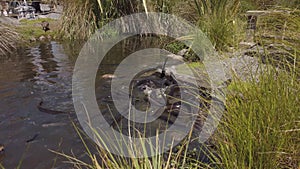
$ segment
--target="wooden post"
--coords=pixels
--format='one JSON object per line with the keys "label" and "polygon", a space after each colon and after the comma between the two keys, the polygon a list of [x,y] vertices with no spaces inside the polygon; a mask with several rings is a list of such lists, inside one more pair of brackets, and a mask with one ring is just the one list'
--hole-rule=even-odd
{"label": "wooden post", "polygon": [[248,22],[247,29],[247,42],[254,42],[255,34],[257,27],[257,23],[258,17],[262,15],[266,15],[274,13],[289,13],[289,11],[276,10],[272,11],[267,11],[251,10],[253,11],[248,11],[247,10],[246,15],[248,19],[247,24]]}
{"label": "wooden post", "polygon": [[255,38],[255,34],[257,27],[257,22],[258,16],[268,13],[268,11],[248,11],[247,10],[246,15],[248,19],[247,24],[247,30],[246,34],[247,42],[254,42]]}
{"label": "wooden post", "polygon": [[257,16],[253,15],[249,15],[248,17],[247,26],[247,33],[246,31],[247,41],[250,42],[254,42],[255,32],[256,30]]}

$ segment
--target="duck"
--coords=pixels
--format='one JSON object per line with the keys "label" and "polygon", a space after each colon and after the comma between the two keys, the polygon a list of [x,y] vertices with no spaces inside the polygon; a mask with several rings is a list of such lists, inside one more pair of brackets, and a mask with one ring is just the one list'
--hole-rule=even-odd
{"label": "duck", "polygon": [[41,24],[42,28],[45,32],[51,29],[49,27],[49,22],[45,21],[44,20]]}

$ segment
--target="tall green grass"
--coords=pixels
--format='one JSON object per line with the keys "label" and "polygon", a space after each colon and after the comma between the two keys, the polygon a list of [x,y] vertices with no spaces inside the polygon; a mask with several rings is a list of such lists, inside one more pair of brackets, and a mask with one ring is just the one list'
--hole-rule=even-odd
{"label": "tall green grass", "polygon": [[230,94],[227,99],[227,111],[224,116],[213,139],[216,148],[211,151],[219,156],[213,156],[218,168],[227,169],[232,169],[236,168],[241,169],[262,169],[289,168],[298,169],[300,165],[300,111],[299,99],[300,94],[299,71],[299,67],[295,68],[293,72],[281,70],[271,67],[262,72],[258,80],[254,78],[247,82],[236,80],[229,87]]}
{"label": "tall green grass", "polygon": [[80,1],[82,0],[64,0],[63,4],[64,8],[60,26],[61,25],[60,31],[59,31],[62,39],[76,40],[80,39],[78,40],[86,39],[94,33],[97,28],[97,23],[96,16],[93,10],[96,9],[92,6],[96,3],[91,2],[94,0]]}
{"label": "tall green grass", "polygon": [[238,18],[238,14],[240,5],[240,0],[190,0],[186,1],[180,0],[173,1],[165,0],[145,0],[139,1],[135,0],[131,1],[119,0],[110,0],[106,1],[94,0],[81,1],[79,0],[73,1],[65,0],[64,2],[65,10],[62,19],[62,23],[61,32],[64,38],[69,39],[87,39],[97,28],[101,27],[110,21],[119,17],[140,12],[164,12],[174,14],[184,18],[193,23],[198,23],[199,27],[206,33],[218,50],[227,50],[228,47],[236,46],[237,42],[241,40],[239,35],[244,23]]}
{"label": "tall green grass", "polygon": [[[191,158],[188,153],[189,143],[191,140],[191,132],[188,136],[184,141],[182,141],[181,145],[176,147],[177,153],[174,153],[172,149],[163,154],[156,153],[158,154],[149,158],[146,154],[159,152],[157,145],[154,145],[143,142],[142,140],[144,137],[143,135],[137,136],[139,143],[138,143],[142,148],[136,146],[136,144],[128,145],[120,144],[115,146],[120,148],[120,150],[125,149],[132,154],[128,157],[122,157],[106,151],[98,147],[96,153],[91,152],[87,142],[84,138],[84,132],[74,125],[75,129],[81,140],[86,149],[86,152],[89,158],[89,162],[83,161],[72,155],[68,155],[63,153],[49,150],[54,153],[62,156],[69,160],[67,161],[75,167],[73,168],[107,169],[107,168],[126,169],[158,169],[181,168],[195,168],[199,167],[204,166],[201,162]],[[140,153],[146,157],[144,158],[137,158],[133,155],[138,153]],[[104,142],[102,142],[102,138],[98,138],[98,140],[106,146]],[[146,150],[146,146],[150,146],[150,150]],[[172,144],[166,145],[166,147],[172,146]],[[95,134],[99,136],[97,132]],[[157,140],[157,144],[159,144]]]}
{"label": "tall green grass", "polygon": [[206,33],[208,37],[217,50],[222,51],[226,51],[230,47],[236,46],[236,45],[240,40],[240,31],[244,29],[243,23],[241,21],[238,17],[239,12],[240,8],[240,0],[194,0],[198,15],[200,16],[198,23],[199,28]]}
{"label": "tall green grass", "polygon": [[[44,19],[26,20],[21,20],[20,22],[20,26],[16,27],[16,30],[19,34],[22,39],[26,42],[26,41],[30,41],[32,39],[37,39],[42,36],[46,36],[44,37],[50,36],[54,39],[56,38],[57,32],[57,23],[59,22],[49,18],[42,18]],[[41,24],[44,20],[45,21],[49,22],[50,26],[50,31],[45,32],[42,28]]]}
{"label": "tall green grass", "polygon": [[63,2],[64,6],[64,10],[62,18],[61,28],[61,32],[62,38],[67,39],[86,39],[90,37],[95,31],[97,29],[101,27],[110,21],[119,17],[148,10],[149,6],[148,5],[148,1],[144,0],[143,1],[133,0],[128,1],[126,0],[107,0],[103,1],[99,0],[85,0],[87,1],[77,0],[73,1],[69,0],[64,0]]}
{"label": "tall green grass", "polygon": [[[300,11],[299,9],[289,8],[273,8],[275,9],[270,11],[271,13],[264,15],[258,17],[257,26],[257,34],[258,40],[264,40],[260,43],[268,44],[273,43],[277,43],[282,44],[287,42],[294,45],[295,46],[290,46],[297,50],[300,46]],[[274,10],[277,11],[278,12],[274,12]]]}
{"label": "tall green grass", "polygon": [[255,42],[259,43],[263,48],[265,52],[259,52],[259,55],[263,56],[265,61],[265,57],[266,58],[271,61],[273,65],[276,65],[287,70],[290,69],[290,66],[297,68],[300,66],[300,61],[299,57],[300,49],[300,12],[298,9],[294,9],[284,8],[284,12],[282,8],[275,8],[274,7],[275,11],[271,10],[271,13],[265,15],[259,16],[257,23],[257,28],[255,38]]}

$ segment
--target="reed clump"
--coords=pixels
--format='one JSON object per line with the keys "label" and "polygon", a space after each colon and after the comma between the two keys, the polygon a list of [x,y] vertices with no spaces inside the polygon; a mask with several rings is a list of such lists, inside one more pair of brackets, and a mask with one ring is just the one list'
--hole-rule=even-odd
{"label": "reed clump", "polygon": [[11,28],[8,27],[3,25],[0,25],[0,56],[8,54],[15,49],[16,49],[17,45],[17,42],[20,40],[19,35],[18,33]]}
{"label": "reed clump", "polygon": [[300,138],[300,118],[299,114],[300,110],[299,101],[300,90],[299,75],[299,67],[291,72],[280,69],[280,70],[271,67],[267,70],[262,72],[258,81],[254,79],[247,82],[236,80],[230,85],[229,89],[230,93],[227,99],[227,112],[225,113],[214,137],[216,148],[210,151],[218,155],[213,157],[218,168],[227,169],[240,168],[238,169],[260,168],[264,169],[279,168],[285,168],[298,169],[300,165]]}
{"label": "reed clump", "polygon": [[61,21],[61,27],[59,32],[62,39],[77,40],[82,40],[86,39],[94,33],[97,28],[97,25],[96,16],[93,10],[95,9],[93,0],[89,0],[85,1],[77,0],[73,1],[69,0],[66,0],[63,2],[64,10]]}

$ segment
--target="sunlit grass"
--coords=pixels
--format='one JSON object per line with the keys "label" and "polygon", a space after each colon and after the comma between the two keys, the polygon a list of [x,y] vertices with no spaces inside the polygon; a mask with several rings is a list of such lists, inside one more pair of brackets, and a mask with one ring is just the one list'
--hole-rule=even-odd
{"label": "sunlit grass", "polygon": [[227,99],[227,110],[218,128],[217,133],[214,138],[214,143],[217,147],[211,151],[215,153],[219,156],[215,158],[218,168],[227,169],[240,168],[238,169],[249,168],[262,169],[285,168],[292,168],[296,169],[300,167],[300,142],[300,113],[299,98],[300,94],[299,71],[299,66],[296,71],[290,72],[273,68],[269,68],[260,75],[259,81],[254,80],[246,82],[240,81],[237,78],[229,87],[230,94]]}
{"label": "sunlit grass", "polygon": [[[168,151],[163,154],[158,153],[158,146],[150,144],[150,146],[150,150],[146,148],[149,144],[142,141],[143,135],[137,136],[138,144],[142,147],[137,147],[136,144],[129,145],[121,144],[115,146],[121,150],[125,147],[125,151],[128,151],[130,155],[129,157],[124,157],[116,155],[110,152],[106,151],[101,148],[97,146],[97,153],[93,154],[89,148],[86,141],[83,136],[84,136],[83,132],[79,128],[74,125],[76,131],[82,141],[83,144],[86,149],[86,152],[89,158],[90,162],[86,162],[79,159],[73,155],[67,155],[67,154],[51,150],[50,151],[54,153],[62,156],[66,158],[70,164],[71,164],[76,168],[104,169],[108,168],[129,169],[135,168],[136,169],[150,169],[148,168],[157,169],[180,168],[182,167],[187,168],[194,168],[198,166],[205,166],[199,161],[194,160],[189,157],[187,152],[189,144],[191,140],[191,132],[189,135],[181,144],[181,146],[177,146],[177,153],[173,153],[172,148]],[[98,138],[100,144],[104,144],[104,148],[106,145],[102,138]],[[139,154],[145,157],[143,158],[138,158],[134,155]],[[152,154],[158,154],[153,156],[147,157],[147,154]],[[99,132],[95,134],[99,136]],[[157,139],[157,142],[154,144],[159,144]],[[171,144],[165,146],[173,146]]]}
{"label": "sunlit grass", "polygon": [[[34,38],[38,38],[42,36],[46,36],[44,37],[50,36],[54,39],[57,38],[58,26],[58,21],[52,19],[46,18],[42,18],[44,19],[26,20],[22,20],[20,21],[20,25],[16,27],[16,31],[20,34],[21,38],[28,42],[30,40]],[[46,32],[43,30],[41,24],[44,21],[49,22],[50,26],[50,30]]]}
{"label": "sunlit grass", "polygon": [[12,52],[17,46],[17,42],[19,42],[20,38],[18,33],[13,29],[5,26],[4,25],[0,25],[0,57],[1,55],[3,56],[7,54]]}
{"label": "sunlit grass", "polygon": [[257,37],[259,41],[262,36],[264,43],[281,43],[285,40],[291,43],[294,43],[299,49],[300,43],[300,10],[289,8],[291,9],[285,8],[276,8],[272,10],[271,10],[269,14],[263,15],[258,17],[258,21],[257,26],[258,28],[257,33]]}
{"label": "sunlit grass", "polygon": [[84,40],[91,36],[95,31],[97,27],[96,15],[93,10],[96,8],[92,7],[96,4],[92,0],[84,1],[77,0],[75,1],[65,0],[63,4],[64,4],[64,9],[61,21],[61,25],[59,33],[60,33],[62,39],[75,40]]}

